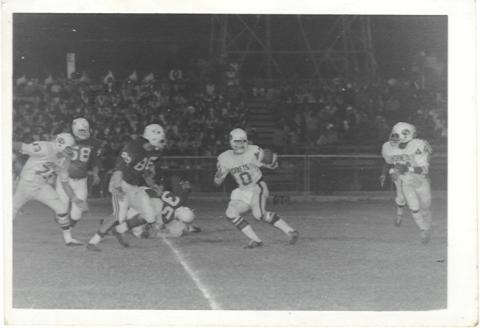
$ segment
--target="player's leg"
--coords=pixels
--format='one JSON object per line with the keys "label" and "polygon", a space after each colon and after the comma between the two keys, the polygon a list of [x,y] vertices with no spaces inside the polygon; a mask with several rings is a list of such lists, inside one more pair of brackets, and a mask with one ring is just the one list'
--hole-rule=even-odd
{"label": "player's leg", "polygon": [[73,238],[71,234],[71,230],[69,217],[68,212],[68,204],[66,204],[61,200],[59,195],[53,187],[47,184],[45,184],[40,188],[39,192],[34,195],[33,194],[33,198],[43,203],[52,209],[55,213],[56,217],[56,221],[61,228],[62,229],[64,241],[67,246],[78,246],[84,244],[79,241]]}
{"label": "player's leg", "polygon": [[156,212],[149,195],[145,191],[145,189],[140,187],[134,186],[130,186],[127,188],[122,188],[126,190],[129,206],[139,212],[139,215],[126,221],[119,224],[115,229],[118,233],[124,233],[129,230],[133,228],[147,223],[152,224],[156,222],[157,213]]}
{"label": "player's leg", "polygon": [[244,219],[242,215],[247,212],[251,210],[250,203],[252,197],[252,193],[248,191],[242,190],[238,188],[232,191],[230,201],[225,212],[227,220],[230,222],[250,240],[250,242],[247,247],[251,248],[261,246],[264,244],[257,235],[249,223]]}
{"label": "player's leg", "polygon": [[[112,196],[112,201],[113,215],[104,219],[101,224],[99,228],[94,235],[90,240],[87,245],[88,250],[96,251],[100,251],[97,245],[98,245],[105,235],[117,225],[121,222],[123,222],[126,220],[126,216],[129,204],[127,199],[124,195],[120,195],[115,192]],[[122,241],[124,240],[118,239],[122,246],[128,247],[128,244]]]}
{"label": "player's leg", "polygon": [[[75,194],[80,200],[87,201],[88,194],[88,190],[87,177],[82,179],[69,179],[70,184]],[[70,212],[71,226],[74,227],[78,222],[81,219],[83,211],[74,203],[72,203]]]}
{"label": "player's leg", "polygon": [[395,191],[396,214],[396,216],[394,222],[395,226],[400,226],[402,222],[404,214],[406,202],[405,196],[404,196],[402,188],[401,181],[397,179],[397,180],[394,181]]}
{"label": "player's leg", "polygon": [[425,178],[421,185],[417,189],[417,196],[419,200],[420,206],[420,210],[426,229],[422,233],[422,243],[428,243],[430,239],[430,233],[432,224],[431,203],[431,189],[429,179]]}
{"label": "player's leg", "polygon": [[415,187],[407,183],[403,183],[402,186],[403,193],[407,202],[408,206],[412,212],[412,216],[416,224],[421,231],[421,235],[422,241],[427,233],[430,227],[425,221],[422,214],[420,206],[420,202]]}
{"label": "player's leg", "polygon": [[252,214],[257,220],[261,220],[272,225],[277,228],[283,232],[288,236],[290,240],[290,244],[294,244],[298,239],[299,235],[297,231],[290,226],[285,220],[280,217],[277,213],[266,210],[266,204],[269,194],[268,186],[264,181],[258,182],[258,188],[254,191],[253,196],[251,202]]}

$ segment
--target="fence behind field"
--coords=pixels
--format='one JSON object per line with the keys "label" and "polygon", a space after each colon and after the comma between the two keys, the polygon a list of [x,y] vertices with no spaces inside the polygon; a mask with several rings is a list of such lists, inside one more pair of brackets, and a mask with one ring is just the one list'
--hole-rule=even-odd
{"label": "fence behind field", "polygon": [[[263,169],[264,177],[272,192],[285,192],[310,193],[331,195],[338,191],[374,191],[381,190],[379,183],[379,178],[384,162],[381,156],[372,154],[336,155],[327,154],[325,155],[279,155],[279,168],[275,170]],[[235,187],[235,182],[229,177],[221,189],[214,188],[213,178],[216,168],[216,157],[204,156],[171,156],[164,157],[161,168],[168,175],[189,180],[194,184],[195,190],[200,192],[229,191]],[[433,190],[447,190],[447,156],[442,154],[432,156],[430,171]],[[387,179],[385,189],[390,188],[391,182]]]}

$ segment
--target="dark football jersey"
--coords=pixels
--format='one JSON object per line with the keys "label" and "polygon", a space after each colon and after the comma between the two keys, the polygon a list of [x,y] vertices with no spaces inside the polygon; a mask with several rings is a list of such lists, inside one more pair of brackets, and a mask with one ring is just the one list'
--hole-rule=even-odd
{"label": "dark football jersey", "polygon": [[162,223],[166,224],[172,221],[175,217],[175,212],[177,208],[183,206],[182,198],[173,192],[171,191],[164,191],[159,195],[152,189],[146,189],[147,194],[152,198],[157,198],[161,199],[163,203],[162,216]]}
{"label": "dark football jersey", "polygon": [[122,150],[118,158],[115,166],[115,170],[121,170],[123,174],[123,180],[130,184],[140,186],[145,185],[144,177],[144,173],[152,168],[161,155],[161,151],[154,149],[150,151],[145,150],[144,145],[149,141],[139,136],[138,138],[126,144]]}
{"label": "dark football jersey", "polygon": [[69,177],[76,179],[79,179],[87,177],[89,168],[90,168],[94,165],[98,165],[98,158],[100,155],[101,145],[101,141],[94,138],[90,138],[86,140],[77,140],[75,145],[72,148],[73,152],[73,156],[69,168]]}

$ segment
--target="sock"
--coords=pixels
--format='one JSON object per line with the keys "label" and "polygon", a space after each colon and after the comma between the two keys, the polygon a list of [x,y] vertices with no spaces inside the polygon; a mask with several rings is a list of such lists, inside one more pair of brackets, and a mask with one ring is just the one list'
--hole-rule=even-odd
{"label": "sock", "polygon": [[425,221],[422,214],[419,210],[413,211],[412,209],[412,215],[414,219],[415,223],[416,223],[420,230],[428,230],[429,228],[429,226]]}
{"label": "sock", "polygon": [[78,223],[79,219],[76,219],[70,218],[70,227],[72,228]]}
{"label": "sock", "polygon": [[117,225],[115,228],[118,233],[124,233],[128,231],[129,229],[128,224],[127,226],[127,222],[123,222],[123,223]]}
{"label": "sock", "polygon": [[432,214],[430,209],[425,209],[421,211],[423,216],[423,220],[425,224],[427,230],[429,230],[431,228],[432,220]]}
{"label": "sock", "polygon": [[71,229],[69,228],[67,229],[62,229],[64,239],[65,243],[69,243],[69,242],[73,241],[73,239],[71,233]]}
{"label": "sock", "polygon": [[97,233],[95,233],[95,235],[90,239],[89,244],[93,244],[96,245],[101,241],[102,237]]}
{"label": "sock", "polygon": [[124,233],[129,230],[135,227],[148,223],[144,218],[142,218],[138,215],[120,224],[116,227],[117,232],[122,233]]}
{"label": "sock", "polygon": [[295,230],[287,224],[283,219],[279,218],[273,225],[284,232],[285,234],[289,234],[287,233],[291,232]]}
{"label": "sock", "polygon": [[400,217],[403,217],[404,211],[404,205],[398,205],[397,203],[397,213],[396,215]]}
{"label": "sock", "polygon": [[241,228],[241,232],[247,236],[248,238],[257,242],[261,242],[261,240],[256,234],[250,225],[251,224],[247,224],[242,230]]}

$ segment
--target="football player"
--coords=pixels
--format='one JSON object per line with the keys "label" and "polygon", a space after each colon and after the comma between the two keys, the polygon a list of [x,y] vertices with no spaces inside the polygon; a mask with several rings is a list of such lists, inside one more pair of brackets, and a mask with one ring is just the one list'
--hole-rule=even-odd
{"label": "football player", "polygon": [[[433,150],[427,141],[416,138],[416,129],[413,125],[403,122],[399,122],[393,128],[390,137],[390,142],[385,143],[382,148],[382,156],[384,157],[386,164],[390,166],[389,173],[398,179],[397,185],[407,204],[412,213],[414,220],[421,232],[421,237],[422,243],[428,243],[430,239],[431,223],[431,196],[430,181],[428,176],[430,157]],[[400,205],[402,200],[400,196]]]}
{"label": "football player", "polygon": [[[166,145],[165,133],[163,127],[158,124],[151,124],[145,127],[143,135],[132,141],[126,144],[117,160],[112,176],[110,180],[109,189],[112,195],[113,217],[104,220],[97,232],[90,240],[87,246],[87,250],[100,251],[97,245],[110,230],[117,238],[121,245],[128,247],[127,243],[123,241],[121,234],[137,226],[147,223],[155,223],[157,214],[148,195],[144,189],[145,179],[153,174],[155,162],[160,158],[162,151]],[[127,210],[131,207],[140,213],[140,218],[139,216],[126,221]]]}
{"label": "football player", "polygon": [[68,205],[61,201],[60,197],[54,187],[58,176],[64,185],[65,190],[73,202],[82,209],[86,204],[81,200],[76,198],[68,183],[68,168],[71,156],[71,148],[75,143],[73,136],[68,133],[61,133],[55,137],[54,141],[38,141],[28,144],[17,142],[13,142],[13,150],[29,156],[27,161],[21,171],[20,178],[13,197],[13,219],[24,204],[30,200],[36,200],[50,207],[56,213],[56,220],[62,229],[65,243],[68,246],[73,246],[82,245],[82,243],[72,238],[68,213]]}
{"label": "football player", "polygon": [[229,136],[231,149],[224,152],[218,156],[217,171],[214,177],[214,182],[216,186],[220,186],[228,174],[231,174],[239,186],[232,191],[229,203],[225,213],[228,220],[250,240],[246,248],[254,248],[263,246],[263,243],[243,216],[246,212],[251,212],[254,218],[270,224],[284,232],[289,238],[289,243],[294,244],[297,240],[299,236],[298,232],[288,225],[277,213],[266,210],[266,203],[269,193],[267,185],[263,180],[261,168],[264,167],[271,169],[278,167],[277,157],[274,153],[271,164],[262,162],[264,153],[262,149],[255,145],[249,145],[246,132],[241,129],[235,129],[230,132]]}
{"label": "football player", "polygon": [[[75,118],[72,123],[72,132],[75,139],[75,144],[72,148],[72,156],[70,165],[68,171],[68,182],[75,194],[75,198],[81,200],[86,203],[88,194],[87,178],[89,174],[89,168],[93,179],[92,184],[95,185],[99,183],[100,179],[98,174],[99,170],[98,159],[101,143],[100,141],[90,136],[90,126],[88,121],[84,118]],[[81,218],[84,209],[80,208],[76,203],[71,201],[64,189],[62,183],[58,179],[57,186],[57,191],[60,196],[61,200],[65,202],[70,208],[70,213],[71,227],[73,228]]]}
{"label": "football player", "polygon": [[[170,236],[179,237],[185,232],[189,232],[189,227],[195,218],[194,212],[188,207],[184,206],[185,198],[177,195],[170,191],[164,191],[159,185],[152,188],[145,187],[145,190],[150,197],[154,208],[157,213],[157,219],[155,223],[151,224],[146,224],[132,228],[132,233],[139,238],[148,238],[162,235],[162,230],[166,230]],[[127,215],[127,220],[128,220],[140,215],[134,208],[129,208]]]}
{"label": "football player", "polygon": [[[163,208],[159,208],[163,215],[157,215],[157,224],[153,225],[156,227],[166,227],[171,234],[176,236],[184,232],[193,233],[200,233],[201,229],[185,218],[190,217],[186,211],[180,210],[178,215],[170,215],[180,207],[184,207],[191,211],[187,206],[189,197],[192,191],[191,183],[187,180],[181,179],[178,183],[174,184],[173,179],[161,174],[157,174],[154,176],[149,176],[145,179],[146,185],[146,190],[154,203],[163,202]],[[138,237],[148,235],[145,231],[148,231],[152,225],[145,224],[132,229],[132,233]],[[131,213],[136,211],[132,209],[128,210],[127,219],[132,217]],[[172,232],[176,229],[180,229],[180,232]],[[168,210],[172,207],[173,211]]]}
{"label": "football player", "polygon": [[[394,186],[395,193],[396,215],[394,219],[394,225],[398,227],[401,225],[403,219],[406,202],[401,186],[398,173],[393,170],[391,165],[390,165],[385,162],[382,169],[382,172],[379,179],[381,187],[384,187],[387,175],[388,174]],[[399,144],[398,141],[390,140],[383,144],[382,149],[382,155],[385,160],[386,154],[392,153],[393,149],[398,148]]]}

